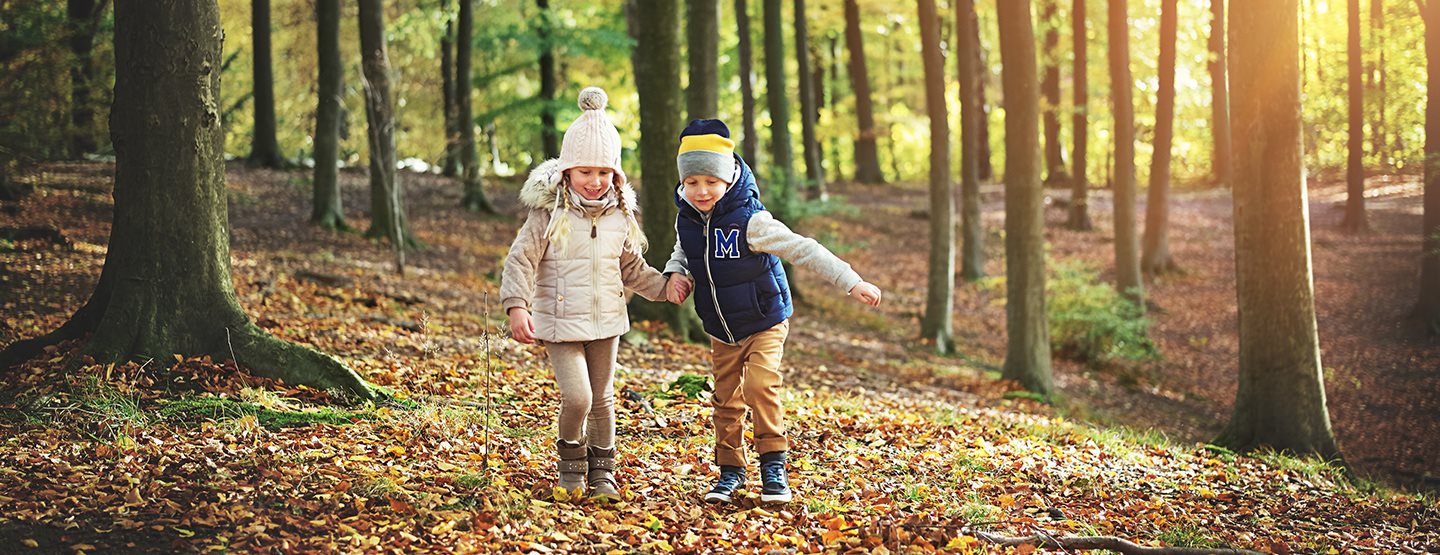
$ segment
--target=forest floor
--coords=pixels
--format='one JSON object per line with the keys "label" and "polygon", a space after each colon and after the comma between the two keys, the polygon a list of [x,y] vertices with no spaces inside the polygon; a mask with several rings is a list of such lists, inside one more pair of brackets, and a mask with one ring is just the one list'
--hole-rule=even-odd
{"label": "forest floor", "polygon": [[[616,386],[623,502],[558,500],[551,491],[556,390],[540,348],[522,346],[498,334],[498,266],[519,223],[512,181],[490,189],[505,217],[481,217],[460,210],[458,183],[404,173],[412,227],[426,247],[409,255],[406,275],[395,275],[388,249],[355,233],[329,233],[308,227],[308,174],[229,168],[233,278],[242,304],[262,328],[328,351],[398,398],[386,404],[336,405],[324,393],[247,376],[228,361],[178,357],[61,371],[82,345],[71,341],[0,375],[0,543],[9,552],[177,551],[624,552],[1006,551],[976,539],[986,532],[1016,536],[1110,535],[1149,545],[1243,548],[1274,552],[1440,552],[1440,399],[1440,342],[1404,320],[1415,291],[1419,186],[1412,177],[1374,177],[1370,235],[1337,233],[1344,185],[1321,182],[1310,188],[1318,320],[1332,422],[1349,468],[1271,453],[1237,455],[1206,444],[1227,420],[1235,390],[1237,349],[1229,195],[1223,190],[1180,191],[1172,207],[1172,252],[1185,271],[1146,284],[1158,360],[1091,365],[1056,357],[1057,403],[1040,405],[997,377],[1004,354],[1004,285],[994,278],[957,288],[955,335],[960,354],[941,358],[915,337],[925,292],[925,187],[834,184],[838,207],[796,225],[846,258],[887,295],[881,309],[867,309],[800,269],[801,300],[787,346],[785,402],[791,416],[793,504],[759,506],[756,483],[737,504],[713,508],[697,501],[713,479],[707,393],[686,396],[687,376],[707,376],[706,347],[679,342],[650,322],[622,348]],[[0,344],[50,331],[86,300],[103,264],[110,216],[112,164],[67,163],[28,168],[16,179],[35,188],[26,199],[0,208]],[[1063,230],[1065,192],[1053,190],[1047,230],[1052,262],[1109,274],[1113,240],[1104,190],[1092,201],[1096,232]],[[987,273],[1003,274],[1001,190],[986,187]],[[362,230],[368,203],[363,174],[342,173],[347,213]]]}

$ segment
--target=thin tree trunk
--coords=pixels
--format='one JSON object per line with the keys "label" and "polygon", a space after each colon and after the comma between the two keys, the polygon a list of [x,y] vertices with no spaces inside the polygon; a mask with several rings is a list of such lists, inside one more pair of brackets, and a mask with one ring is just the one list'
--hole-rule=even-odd
{"label": "thin tree trunk", "polygon": [[1063,156],[1063,146],[1060,140],[1060,116],[1061,94],[1060,86],[1058,0],[1043,0],[1043,12],[1041,18],[1044,30],[1044,49],[1040,57],[1044,60],[1044,76],[1041,86],[1044,99],[1043,108],[1043,126],[1045,138],[1045,155],[1047,174],[1045,184],[1067,183],[1069,179]]}
{"label": "thin tree trunk", "polygon": [[1344,217],[1341,228],[1352,233],[1366,230],[1368,226],[1366,219],[1364,191],[1364,92],[1362,86],[1362,69],[1360,0],[1348,0],[1347,64],[1348,68],[1348,122],[1347,197]]}
{"label": "thin tree trunk", "polygon": [[782,220],[790,217],[795,197],[796,180],[794,176],[792,148],[789,132],[789,107],[786,80],[781,0],[763,0],[764,34],[764,52],[766,71],[767,102],[771,118],[771,144],[772,190],[779,190],[773,212]]}
{"label": "thin tree trunk", "polygon": [[1047,396],[1054,390],[1045,302],[1045,269],[1042,188],[1039,172],[1039,98],[1034,34],[1029,0],[1006,0],[996,4],[999,22],[1003,93],[1006,100],[1005,134],[1006,164],[1005,170],[1007,314],[1007,353],[1001,377],[1017,381],[1028,390]]}
{"label": "thin tree trunk", "polygon": [[743,134],[741,142],[743,156],[752,166],[759,164],[758,155],[758,138],[755,122],[756,105],[755,101],[752,35],[748,10],[746,0],[735,0],[735,10],[739,40],[738,48],[740,81],[741,85]]}
{"label": "thin tree trunk", "polygon": [[1171,254],[1168,239],[1168,202],[1170,194],[1171,167],[1175,104],[1175,76],[1177,21],[1177,0],[1161,0],[1160,49],[1158,66],[1159,80],[1154,146],[1150,171],[1147,210],[1144,233],[1144,248],[1141,262],[1142,270],[1151,276],[1172,272],[1178,269]]}
{"label": "thin tree trunk", "polygon": [[555,101],[557,85],[555,63],[552,41],[552,25],[554,15],[550,9],[549,0],[536,0],[539,11],[539,19],[536,29],[540,42],[541,53],[539,59],[541,116],[542,141],[545,158],[549,159],[559,157],[560,145],[559,133],[556,126]]}
{"label": "thin tree trunk", "polygon": [[718,116],[718,70],[719,0],[687,0],[686,18],[689,84],[686,91],[688,115],[690,119],[710,119]]}
{"label": "thin tree trunk", "polygon": [[1074,173],[1072,177],[1072,196],[1069,211],[1068,227],[1080,231],[1089,231],[1094,227],[1088,209],[1088,196],[1089,190],[1088,173],[1088,46],[1086,5],[1085,0],[1073,0],[1072,9],[1073,89],[1073,110],[1072,120],[1073,148],[1072,161]]}
{"label": "thin tree trunk", "polygon": [[1423,0],[1423,14],[1425,26],[1426,75],[1427,79],[1426,126],[1422,244],[1419,298],[1415,313],[1436,334],[1440,334],[1440,0]]}
{"label": "thin tree trunk", "polygon": [[860,24],[859,8],[855,0],[845,0],[844,5],[846,25],[845,30],[847,48],[850,56],[849,69],[851,85],[855,98],[858,133],[855,143],[855,180],[864,183],[884,183],[885,179],[880,167],[877,142],[878,134],[873,113],[873,104]]}
{"label": "thin tree trunk", "polygon": [[316,119],[311,223],[327,229],[347,229],[343,214],[343,206],[338,181],[337,167],[341,101],[340,8],[340,0],[316,0],[318,87]]}
{"label": "thin tree trunk", "polygon": [[961,188],[961,275],[967,281],[976,281],[985,275],[984,231],[982,218],[979,171],[980,153],[979,144],[981,128],[985,125],[985,117],[979,97],[980,82],[978,70],[975,66],[977,59],[969,52],[979,48],[973,27],[976,23],[974,0],[957,0],[955,4],[956,14],[956,54],[961,113],[960,124],[961,162],[960,166]]}
{"label": "thin tree trunk", "polygon": [[1212,169],[1213,179],[1224,186],[1230,186],[1232,172],[1230,111],[1229,104],[1227,54],[1225,46],[1225,0],[1211,0],[1210,6],[1212,15],[1209,40],[1210,60],[1208,65],[1212,83],[1212,139],[1213,143],[1212,160]]}
{"label": "thin tree trunk", "polygon": [[995,179],[995,175],[992,163],[992,147],[990,137],[989,126],[990,106],[986,99],[986,86],[989,76],[989,72],[980,35],[980,23],[977,11],[972,24],[973,32],[973,42],[976,46],[972,55],[974,59],[978,76],[977,93],[979,103],[983,117],[980,127],[979,149],[980,153],[979,170],[979,177],[982,182]]}
{"label": "thin tree trunk", "polygon": [[443,104],[442,108],[445,126],[445,149],[442,164],[442,175],[446,177],[456,177],[459,173],[459,154],[458,150],[459,128],[457,122],[457,107],[455,101],[455,76],[454,55],[456,38],[455,33],[455,22],[451,12],[449,0],[442,0],[441,10],[446,20],[445,32],[441,40],[441,63]]}
{"label": "thin tree trunk", "polygon": [[361,378],[335,359],[311,349],[277,339],[255,326],[239,307],[231,276],[223,153],[223,130],[218,117],[222,36],[218,6],[214,0],[178,2],[120,2],[115,9],[116,79],[110,129],[116,152],[113,225],[102,274],[91,299],[58,330],[39,338],[17,342],[0,352],[0,367],[7,367],[39,352],[45,345],[93,332],[83,352],[102,363],[138,360],[165,365],[176,354],[231,359],[256,374],[323,389],[334,389],[368,399],[375,396]]}
{"label": "thin tree trunk", "polygon": [[817,97],[820,93],[815,85],[811,71],[810,49],[804,0],[794,0],[794,13],[793,27],[796,39],[795,49],[796,53],[801,110],[803,154],[805,160],[808,191],[811,199],[827,200],[824,173],[821,164],[821,148],[816,132],[818,105]]}
{"label": "thin tree trunk", "polygon": [[409,231],[403,203],[403,188],[396,174],[396,159],[394,133],[395,127],[384,19],[382,0],[358,0],[358,13],[368,135],[371,205],[371,224],[366,233],[367,237],[389,239],[396,252],[397,270],[403,273],[405,248],[416,244]]}
{"label": "thin tree trunk", "polygon": [[1139,258],[1139,243],[1136,231],[1136,198],[1135,135],[1133,97],[1133,81],[1130,73],[1127,4],[1126,0],[1108,0],[1109,30],[1109,59],[1111,71],[1115,137],[1114,181],[1113,185],[1116,276],[1116,286],[1121,293],[1143,307],[1143,294]]}
{"label": "thin tree trunk", "polygon": [[[485,192],[477,154],[471,99],[474,10],[474,0],[460,0],[457,42],[460,46],[456,53],[457,86],[456,91],[457,121],[459,132],[459,150],[463,172],[463,188],[462,206],[468,210],[491,214],[496,213]],[[544,87],[542,78],[542,97]],[[553,130],[553,126],[546,128]]]}
{"label": "thin tree trunk", "polygon": [[1235,141],[1234,223],[1240,348],[1238,389],[1232,419],[1216,442],[1241,451],[1263,446],[1299,453],[1315,453],[1327,459],[1339,458],[1327,412],[1316,326],[1306,194],[1303,180],[1297,8],[1295,0],[1273,0],[1265,2],[1237,2],[1232,9],[1229,34],[1234,96],[1233,115],[1242,128]]}
{"label": "thin tree trunk", "polygon": [[940,21],[934,0],[917,0],[925,76],[926,108],[930,123],[930,169],[929,173],[930,205],[929,232],[930,240],[926,310],[921,327],[921,338],[934,341],[936,352],[947,353],[952,350],[955,258],[955,210],[950,173],[949,118],[947,109],[945,68],[939,34]]}
{"label": "thin tree trunk", "polygon": [[76,157],[92,152],[96,149],[93,102],[91,98],[95,77],[93,54],[95,35],[105,3],[94,0],[67,0],[68,45],[74,58],[69,72],[71,80],[71,112],[70,155]]}
{"label": "thin tree trunk", "polygon": [[278,144],[274,89],[273,67],[271,50],[270,0],[252,0],[253,96],[254,121],[251,152],[248,161],[249,165],[272,168],[282,168],[285,163]]}

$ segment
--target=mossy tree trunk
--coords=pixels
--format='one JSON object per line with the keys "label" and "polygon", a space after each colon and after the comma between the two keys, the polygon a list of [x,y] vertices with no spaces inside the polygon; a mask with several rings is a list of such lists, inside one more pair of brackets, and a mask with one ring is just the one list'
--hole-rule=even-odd
{"label": "mossy tree trunk", "polygon": [[766,93],[771,122],[770,129],[771,137],[770,190],[780,193],[772,197],[772,210],[782,221],[792,215],[796,183],[793,166],[793,153],[789,128],[789,105],[786,81],[784,46],[784,31],[781,0],[762,0],[764,29],[764,55],[766,74]]}
{"label": "mossy tree trunk", "polygon": [[921,338],[933,341],[936,352],[947,353],[952,349],[955,258],[955,211],[950,171],[949,120],[946,97],[945,66],[940,44],[940,21],[934,0],[917,0],[917,13],[920,26],[925,79],[926,107],[930,123],[930,160],[929,183],[930,196],[928,280],[926,310],[921,325]]}
{"label": "mossy tree trunk", "polygon": [[252,19],[253,99],[254,121],[251,152],[247,160],[248,165],[271,168],[281,168],[286,164],[278,146],[271,41],[270,0],[252,0]]}
{"label": "mossy tree trunk", "polygon": [[858,129],[855,145],[855,180],[864,183],[885,183],[878,158],[878,146],[877,141],[879,133],[874,120],[871,88],[861,30],[859,8],[856,0],[844,0],[844,6],[846,43],[849,54],[849,71],[852,89],[855,98]]}
{"label": "mossy tree trunk", "polygon": [[341,79],[342,65],[340,53],[340,0],[316,0],[318,76],[318,100],[316,120],[311,223],[329,229],[344,229],[348,227],[344,221],[342,200],[339,187],[337,166],[341,100]]}
{"label": "mossy tree trunk", "polygon": [[386,43],[383,4],[381,0],[359,0],[358,5],[360,38],[370,160],[371,224],[366,233],[367,237],[388,239],[396,248],[398,266],[403,269],[403,249],[417,245],[410,232],[404,209],[403,187],[396,175],[395,126],[393,104],[391,98],[390,68]]}
{"label": "mossy tree trunk", "polygon": [[688,82],[686,89],[687,112],[689,119],[709,119],[718,117],[718,68],[719,0],[686,0],[686,19]]}
{"label": "mossy tree trunk", "polygon": [[1235,136],[1233,201],[1240,352],[1238,385],[1232,418],[1216,442],[1240,451],[1264,446],[1298,453],[1313,453],[1330,460],[1340,456],[1328,417],[1316,323],[1307,203],[1304,181],[1299,66],[1298,10],[1296,0],[1273,0],[1265,2],[1236,2],[1229,21],[1234,120],[1242,131]]}
{"label": "mossy tree trunk", "polygon": [[1088,209],[1088,97],[1088,50],[1086,0],[1073,0],[1072,11],[1073,86],[1072,145],[1072,195],[1067,224],[1072,230],[1089,231],[1094,227]]}
{"label": "mossy tree trunk", "polygon": [[1044,47],[1041,56],[1044,61],[1043,79],[1041,85],[1044,100],[1043,107],[1043,127],[1045,139],[1046,183],[1066,183],[1070,180],[1063,156],[1063,146],[1060,140],[1061,121],[1060,116],[1061,104],[1059,34],[1058,4],[1060,0],[1043,0],[1041,21],[1044,32]]}
{"label": "mossy tree trunk", "polygon": [[[471,100],[472,82],[474,7],[475,0],[459,0],[456,59],[456,96],[455,101],[457,109],[456,125],[459,133],[459,150],[463,175],[464,192],[461,205],[469,210],[490,214],[497,213],[485,193],[477,153]],[[553,132],[553,114],[548,129]],[[553,97],[554,91],[552,81],[550,93]]]}
{"label": "mossy tree trunk", "polygon": [[1130,70],[1129,53],[1128,10],[1126,0],[1108,0],[1108,13],[1109,63],[1111,71],[1115,145],[1114,150],[1114,216],[1116,289],[1142,307],[1143,293],[1140,268],[1140,250],[1136,227],[1136,201],[1135,132],[1133,96],[1133,81]]}
{"label": "mossy tree trunk", "polygon": [[956,41],[960,46],[956,50],[961,115],[960,122],[961,163],[960,168],[961,196],[961,275],[967,281],[975,281],[984,276],[985,254],[979,178],[980,160],[980,128],[985,125],[985,117],[979,96],[980,80],[976,64],[978,59],[970,52],[979,48],[975,31],[976,20],[974,0],[956,0]]}
{"label": "mossy tree trunk", "polygon": [[1003,378],[1015,380],[1028,390],[1048,396],[1054,390],[1045,299],[1045,277],[1043,191],[1040,175],[1039,115],[1040,107],[1035,40],[1029,0],[1006,0],[998,4],[1003,95],[1006,99],[1005,138],[1006,163],[1005,168],[1007,316],[1007,353],[1002,372]]}
{"label": "mossy tree trunk", "polygon": [[1172,150],[1174,130],[1176,39],[1177,35],[1177,0],[1162,0],[1161,9],[1159,58],[1158,62],[1159,80],[1153,154],[1150,169],[1147,208],[1141,262],[1142,272],[1154,276],[1178,270],[1171,253],[1168,238],[1168,229]]}
{"label": "mossy tree trunk", "polygon": [[209,355],[221,360],[233,358],[256,374],[368,398],[375,396],[361,378],[329,355],[277,339],[255,326],[239,307],[231,276],[222,133],[219,117],[221,34],[216,1],[117,2],[115,13],[115,46],[117,73],[110,127],[116,154],[113,225],[104,267],[93,295],[61,328],[43,337],[17,342],[0,353],[0,365],[9,365],[37,354],[45,345],[94,332],[84,351],[100,362],[139,360],[170,361],[172,354]]}

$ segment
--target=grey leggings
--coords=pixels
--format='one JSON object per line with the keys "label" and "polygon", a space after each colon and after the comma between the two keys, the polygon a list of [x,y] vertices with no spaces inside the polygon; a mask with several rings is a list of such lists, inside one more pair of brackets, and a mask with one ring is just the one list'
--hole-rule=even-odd
{"label": "grey leggings", "polygon": [[587,436],[589,446],[612,449],[615,439],[615,424],[613,376],[618,352],[618,336],[590,341],[547,343],[546,348],[562,398],[559,420],[559,440],[582,442],[582,435]]}

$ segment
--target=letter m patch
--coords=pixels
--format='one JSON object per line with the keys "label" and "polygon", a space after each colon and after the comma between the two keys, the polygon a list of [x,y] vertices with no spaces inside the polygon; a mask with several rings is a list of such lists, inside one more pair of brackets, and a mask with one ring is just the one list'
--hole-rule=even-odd
{"label": "letter m patch", "polygon": [[733,227],[729,229],[717,229],[713,230],[715,235],[714,242],[714,258],[732,258],[736,259],[740,258],[739,237],[739,227]]}

